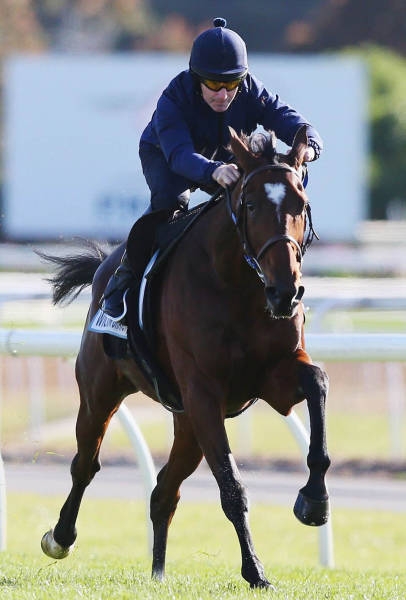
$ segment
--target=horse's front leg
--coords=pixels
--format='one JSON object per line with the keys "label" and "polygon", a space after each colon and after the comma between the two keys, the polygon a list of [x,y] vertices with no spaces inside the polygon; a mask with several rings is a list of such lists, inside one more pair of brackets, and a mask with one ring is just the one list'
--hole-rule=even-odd
{"label": "horse's front leg", "polygon": [[301,363],[299,367],[299,382],[300,390],[306,398],[310,421],[310,443],[307,463],[310,472],[307,483],[299,492],[294,508],[294,514],[301,522],[307,525],[318,526],[325,524],[329,517],[329,498],[325,482],[325,474],[330,465],[330,461],[327,450],[325,415],[325,405],[328,389],[328,378],[326,373],[316,365]]}
{"label": "horse's front leg", "polygon": [[264,569],[262,564],[255,552],[254,545],[250,528],[248,514],[248,497],[233,456],[230,451],[228,453],[224,453],[220,461],[216,460],[214,467],[209,463],[219,485],[221,498],[221,504],[224,512],[227,517],[233,524],[240,542],[242,564],[241,569],[241,573],[244,579],[249,582],[252,588],[257,587],[266,588],[273,587],[265,576]]}
{"label": "horse's front leg", "polygon": [[263,566],[255,552],[248,517],[248,502],[247,495],[236,464],[231,452],[224,424],[224,416],[221,411],[220,405],[208,391],[206,386],[196,385],[188,398],[185,398],[185,406],[206,459],[219,486],[222,507],[225,514],[234,526],[240,543],[242,563],[241,572],[243,578],[249,582],[252,587],[272,587],[270,583],[265,576]]}

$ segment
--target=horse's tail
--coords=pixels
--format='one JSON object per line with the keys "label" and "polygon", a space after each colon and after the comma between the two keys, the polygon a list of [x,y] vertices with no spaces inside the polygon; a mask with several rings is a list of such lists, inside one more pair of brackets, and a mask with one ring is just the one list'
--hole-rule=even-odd
{"label": "horse's tail", "polygon": [[37,250],[36,254],[46,262],[56,265],[56,273],[45,280],[52,284],[53,293],[52,298],[55,305],[64,302],[69,304],[76,299],[83,289],[91,284],[95,273],[100,264],[104,261],[108,254],[97,242],[84,240],[87,250],[83,253],[61,257],[57,256],[49,255]]}

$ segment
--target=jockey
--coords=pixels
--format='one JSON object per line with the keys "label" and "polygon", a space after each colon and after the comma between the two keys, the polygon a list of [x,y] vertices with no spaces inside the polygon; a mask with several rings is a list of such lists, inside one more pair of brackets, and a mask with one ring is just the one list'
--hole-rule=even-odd
{"label": "jockey", "polygon": [[[225,187],[232,185],[239,179],[239,171],[227,147],[230,139],[229,125],[238,132],[249,135],[260,125],[267,130],[272,130],[279,139],[291,147],[297,130],[303,125],[307,124],[308,146],[305,155],[305,162],[316,160],[320,155],[323,145],[320,135],[302,115],[271,92],[248,70],[246,45],[239,35],[226,27],[226,21],[220,17],[213,20],[214,27],[203,32],[195,40],[192,47],[188,69],[177,75],[163,92],[151,120],[141,135],[139,153],[144,175],[151,192],[150,205],[146,212],[162,209],[187,210],[191,189],[200,188],[210,193],[220,186]],[[110,280],[106,288],[102,309],[115,319],[121,319],[122,307],[121,296],[131,280],[131,271],[125,253],[121,264]]]}

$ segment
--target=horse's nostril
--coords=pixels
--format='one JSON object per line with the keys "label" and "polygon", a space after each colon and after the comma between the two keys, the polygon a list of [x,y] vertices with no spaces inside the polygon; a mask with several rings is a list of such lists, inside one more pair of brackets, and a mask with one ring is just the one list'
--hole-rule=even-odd
{"label": "horse's nostril", "polygon": [[292,301],[300,301],[304,294],[305,289],[302,285],[298,287],[297,291],[293,288],[285,289],[287,290],[280,289],[276,286],[267,286],[265,290],[267,299],[274,302],[279,301],[288,301],[289,299]]}
{"label": "horse's nostril", "polygon": [[289,317],[294,314],[301,299],[304,293],[304,286],[300,286],[297,288],[293,285],[285,287],[277,286],[266,286],[265,291],[268,308],[273,316],[278,317]]}

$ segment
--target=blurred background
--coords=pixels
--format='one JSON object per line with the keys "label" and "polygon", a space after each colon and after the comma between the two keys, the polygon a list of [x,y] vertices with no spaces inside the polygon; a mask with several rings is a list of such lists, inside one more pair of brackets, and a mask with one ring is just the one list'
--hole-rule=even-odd
{"label": "blurred background", "polygon": [[[61,254],[75,249],[78,235],[115,243],[125,238],[133,222],[147,203],[147,192],[140,173],[137,143],[163,88],[177,72],[187,67],[190,48],[196,35],[211,25],[214,16],[222,16],[246,40],[251,70],[273,91],[308,117],[325,139],[325,153],[310,169],[309,191],[315,228],[321,237],[307,253],[303,269],[308,332],[406,333],[406,5],[402,0],[370,1],[367,6],[360,0],[262,0],[195,3],[175,0],[0,0],[1,119],[0,140],[0,328],[81,329],[87,311],[88,293],[65,309],[52,307],[43,264],[32,250],[36,248]],[[347,361],[345,356],[325,364],[331,380],[328,419],[330,448],[335,472],[375,473],[404,477],[406,420],[405,363],[388,361],[383,352],[381,361]],[[78,402],[72,358],[18,357],[0,355],[0,392],[2,453],[7,460],[70,460],[75,448],[73,433]],[[300,462],[298,450],[282,421],[260,402],[245,416],[228,425],[236,458],[254,464],[295,468]],[[155,457],[163,460],[171,441],[171,415],[138,394],[126,401],[140,424]],[[113,424],[103,450],[104,460],[133,460],[125,435]]]}

